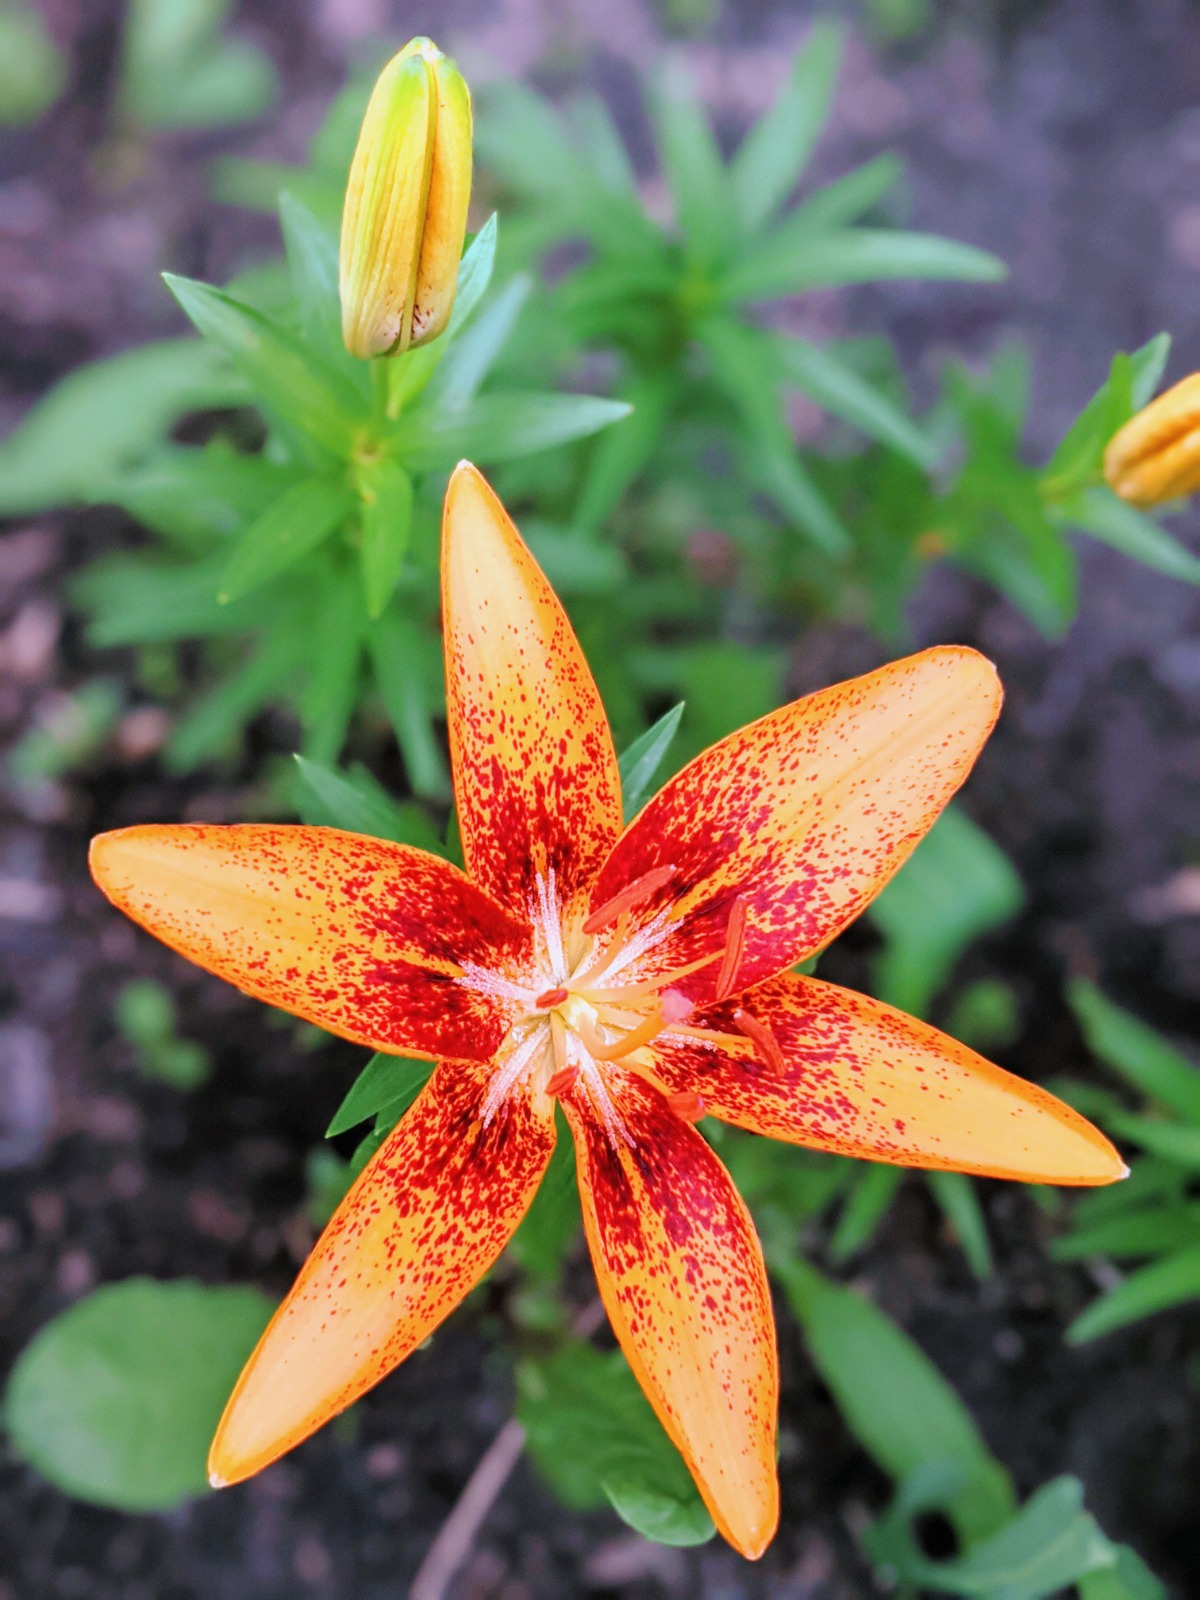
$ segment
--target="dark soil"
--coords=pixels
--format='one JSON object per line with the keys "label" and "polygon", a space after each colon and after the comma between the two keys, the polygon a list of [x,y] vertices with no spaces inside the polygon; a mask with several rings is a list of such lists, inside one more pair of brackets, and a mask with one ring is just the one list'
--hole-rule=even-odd
{"label": "dark soil", "polygon": [[[127,718],[88,775],[8,797],[0,821],[0,1339],[7,1364],[40,1325],[95,1284],[137,1272],[285,1288],[308,1244],[303,1164],[362,1057],[336,1042],[306,1052],[292,1029],[152,944],[106,906],[85,876],[88,834],[141,819],[236,815],[244,797],[227,774],[187,785],[166,781],[154,764],[155,722]],[[1045,451],[1103,375],[1109,356],[1167,326],[1177,337],[1174,376],[1200,357],[1200,10],[1177,0],[1066,0],[978,20],[948,10],[934,39],[887,60],[856,36],[821,168],[833,172],[889,143],[910,155],[913,222],[998,249],[1015,269],[1000,292],[910,287],[813,301],[823,329],[885,327],[901,341],[919,384],[949,347],[980,355],[1016,331],[1035,351],[1034,448]],[[1060,992],[1065,970],[1089,972],[1155,1023],[1184,1034],[1200,995],[1200,897],[1183,872],[1200,844],[1198,595],[1104,551],[1086,558],[1081,616],[1065,641],[1051,647],[994,599],[946,575],[932,580],[913,613],[920,638],[976,642],[1000,663],[1009,709],[967,792],[970,809],[1018,861],[1032,896],[1022,921],[971,958],[1015,983],[1026,1005],[1026,1030],[1006,1063],[1033,1079],[1088,1066]],[[42,125],[0,145],[0,424],[77,361],[176,326],[154,274],[163,265],[218,278],[271,241],[271,229],[206,199],[209,159],[221,147],[296,158],[348,59],[376,29],[400,38],[433,25],[476,75],[508,69],[590,77],[628,111],[636,66],[659,38],[642,0],[557,8],[458,0],[438,13],[379,0],[321,0],[286,12],[259,0],[241,11],[286,75],[285,107],[267,128],[238,136],[161,138],[138,154],[105,145],[116,0],[44,0],[76,63],[71,98]],[[511,1387],[499,1339],[503,1274],[350,1416],[254,1482],[165,1517],[125,1517],[72,1503],[12,1459],[0,1456],[0,1600],[373,1599],[400,1595],[482,1451],[507,1414]],[[918,1185],[911,1184],[856,1272],[957,1385],[1024,1493],[1058,1472],[1076,1472],[1105,1531],[1134,1543],[1181,1597],[1199,1593],[1200,1400],[1193,1381],[1200,1317],[1176,1312],[1074,1352],[1061,1331],[1096,1290],[1085,1273],[1047,1263],[1048,1222],[1020,1189],[984,1186],[999,1273],[977,1286]],[[455,1592],[473,1600],[600,1594],[839,1600],[878,1593],[853,1534],[883,1502],[887,1486],[849,1439],[790,1321],[783,1315],[783,1530],[757,1568],[717,1544],[687,1554],[644,1545],[610,1517],[566,1514],[522,1465],[499,1501]],[[84,650],[61,602],[63,576],[120,530],[113,520],[74,516],[11,529],[0,546],[0,723],[12,738],[52,712],[62,691],[115,665]],[[769,91],[813,7],[750,1],[724,10],[712,42],[687,47],[720,118],[734,131]],[[155,975],[178,996],[183,1031],[213,1049],[213,1081],[187,1098],[142,1078],[110,1021],[114,990],[133,975]],[[856,671],[862,642],[832,630],[797,643],[796,689]],[[853,940],[831,976],[858,976]]]}

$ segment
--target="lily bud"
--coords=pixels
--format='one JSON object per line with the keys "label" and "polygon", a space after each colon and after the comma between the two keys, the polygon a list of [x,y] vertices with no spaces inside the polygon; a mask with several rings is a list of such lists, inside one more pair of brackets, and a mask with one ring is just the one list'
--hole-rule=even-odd
{"label": "lily bud", "polygon": [[1108,483],[1119,496],[1137,506],[1147,506],[1185,496],[1200,488],[1200,373],[1192,374],[1170,388],[1130,419],[1115,435],[1105,451],[1104,470]]}
{"label": "lily bud", "polygon": [[344,343],[351,354],[365,359],[400,352],[434,338],[445,328],[452,310],[471,188],[472,120],[470,92],[456,66],[426,37],[413,38],[383,69],[369,100],[350,170],[342,222],[339,281]]}

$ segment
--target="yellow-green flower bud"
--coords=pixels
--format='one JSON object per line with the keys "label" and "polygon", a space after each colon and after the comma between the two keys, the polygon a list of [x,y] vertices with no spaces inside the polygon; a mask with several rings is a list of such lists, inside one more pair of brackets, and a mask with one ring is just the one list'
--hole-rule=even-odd
{"label": "yellow-green flower bud", "polygon": [[1130,419],[1114,436],[1105,451],[1104,475],[1115,492],[1128,502],[1143,507],[1185,496],[1200,489],[1200,373],[1193,374],[1177,383]]}
{"label": "yellow-green flower bud", "polygon": [[471,189],[472,121],[470,91],[455,65],[426,37],[415,38],[387,64],[376,83],[365,114],[348,179],[342,225],[339,281],[345,348],[363,359],[400,352],[436,337],[447,325],[453,304]]}

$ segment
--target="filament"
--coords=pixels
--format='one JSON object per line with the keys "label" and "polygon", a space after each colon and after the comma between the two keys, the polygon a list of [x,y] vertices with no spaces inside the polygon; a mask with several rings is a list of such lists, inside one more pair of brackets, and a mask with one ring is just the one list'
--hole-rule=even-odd
{"label": "filament", "polygon": [[604,903],[585,920],[582,926],[584,934],[594,934],[610,924],[622,914],[668,883],[675,875],[676,869],[672,864],[649,870],[624,889]]}

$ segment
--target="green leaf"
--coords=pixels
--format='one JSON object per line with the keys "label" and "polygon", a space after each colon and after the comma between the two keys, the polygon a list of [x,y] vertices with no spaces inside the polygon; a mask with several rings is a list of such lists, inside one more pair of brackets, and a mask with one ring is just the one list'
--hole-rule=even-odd
{"label": "green leaf", "polygon": [[108,486],[105,496],[143,523],[202,556],[243,529],[300,479],[294,470],[258,456],[238,453],[221,444],[198,448],[172,445],[159,448],[142,463],[124,470],[116,482]]}
{"label": "green leaf", "polygon": [[1080,1600],[1168,1600],[1168,1591],[1135,1551],[1126,1545],[1114,1546],[1117,1558],[1115,1565],[1081,1578],[1078,1584]]}
{"label": "green leaf", "polygon": [[341,459],[350,457],[365,416],[365,401],[349,381],[270,318],[205,283],[167,273],[163,278],[186,314],[204,337],[224,350],[250,382],[260,403],[286,424],[293,424],[302,434]]}
{"label": "green leaf", "polygon": [[688,259],[700,270],[712,269],[729,251],[729,220],[733,209],[730,183],[710,125],[682,71],[670,66],[659,76],[651,100],[662,166],[674,203],[677,224],[682,235]]}
{"label": "green leaf", "polygon": [[1101,1255],[1124,1257],[1147,1256],[1182,1250],[1200,1241],[1200,1201],[1170,1203],[1125,1215],[1112,1216],[1084,1226],[1076,1213],[1076,1225],[1069,1234],[1051,1243],[1051,1253],[1055,1260],[1078,1260]]}
{"label": "green leaf", "polygon": [[417,797],[435,800],[449,798],[451,788],[445,760],[431,725],[441,690],[443,668],[439,640],[393,606],[373,624],[368,634],[368,646],[379,691],[400,746],[410,786]]}
{"label": "green leaf", "polygon": [[1012,1520],[958,1559],[936,1563],[917,1556],[906,1561],[898,1575],[902,1582],[919,1584],[922,1588],[982,1600],[1046,1600],[1087,1574],[1115,1567],[1118,1552],[1084,1508],[1082,1486],[1076,1478],[1064,1476],[1051,1481],[1035,1492]]}
{"label": "green leaf", "polygon": [[568,1506],[581,1509],[598,1506],[609,1500],[620,1515],[647,1537],[666,1543],[693,1544],[711,1539],[714,1530],[685,1465],[666,1435],[619,1350],[602,1353],[574,1339],[543,1360],[527,1360],[518,1365],[518,1418],[526,1432],[528,1450],[538,1469]]}
{"label": "green leaf", "polygon": [[829,1249],[830,1259],[837,1264],[845,1263],[868,1242],[882,1218],[890,1207],[905,1177],[905,1169],[878,1163],[856,1163],[857,1172],[831,1239]]}
{"label": "green leaf", "polygon": [[544,1284],[554,1285],[560,1279],[567,1253],[579,1234],[581,1227],[581,1214],[576,1172],[573,1141],[560,1115],[557,1141],[546,1173],[508,1248],[510,1256],[530,1275]]}
{"label": "green leaf", "polygon": [[43,19],[29,0],[7,0],[0,8],[0,125],[12,127],[32,124],[57,100],[67,82],[69,64],[65,53],[58,49]]}
{"label": "green leaf", "polygon": [[89,616],[88,641],[99,647],[160,643],[230,632],[263,620],[250,614],[250,605],[221,606],[215,598],[223,560],[182,565],[159,562],[145,556],[112,555],[93,562],[69,584],[70,597]]}
{"label": "green leaf", "polygon": [[1002,262],[983,250],[933,235],[891,230],[861,228],[826,231],[798,242],[783,230],[767,236],[751,255],[739,262],[727,275],[724,288],[732,299],[754,301],[801,293],[821,286],[855,284],[896,279],[921,279],[988,283],[1001,281],[1008,271]]}
{"label": "green leaf", "polygon": [[679,702],[634,741],[620,756],[619,763],[625,822],[631,821],[651,792],[677,732],[685,707],[685,702]]}
{"label": "green leaf", "polygon": [[1050,499],[1060,499],[1083,486],[1100,472],[1105,448],[1111,438],[1136,410],[1148,403],[1160,378],[1170,347],[1170,335],[1160,334],[1131,355],[1115,355],[1106,381],[1087,403],[1059,445],[1041,477],[1042,492]]}
{"label": "green leaf", "polygon": [[444,469],[464,457],[488,465],[527,455],[591,435],[630,414],[628,404],[591,396],[514,391],[488,393],[458,411],[447,414],[437,411],[417,413],[395,443],[397,452],[414,471]]}
{"label": "green leaf", "polygon": [[884,1471],[900,1482],[927,1462],[952,1462],[961,1474],[961,1485],[946,1503],[961,1537],[970,1541],[988,1536],[1008,1519],[1014,1508],[1012,1488],[1006,1471],[993,1459],[963,1403],[925,1355],[902,1330],[866,1299],[827,1280],[803,1262],[775,1263],[775,1271],[806,1334],[812,1358],[834,1396],[849,1428]]}
{"label": "green leaf", "polygon": [[303,732],[302,751],[308,757],[326,763],[335,761],[343,747],[358,698],[362,673],[365,620],[357,575],[342,566],[326,576],[316,572],[305,597],[310,604],[303,635],[307,642],[307,667],[300,692],[292,696],[299,711]]}
{"label": "green leaf", "polygon": [[498,222],[496,213],[492,213],[476,234],[464,253],[458,271],[455,299],[450,322],[443,337],[448,340],[459,332],[480,302],[490,285],[494,270],[497,246]]}
{"label": "green leaf", "polygon": [[97,499],[110,489],[127,463],[143,455],[189,411],[244,402],[245,386],[218,354],[192,338],[156,341],[77,368],[60,381],[0,445],[0,514],[14,515],[83,499]]}
{"label": "green leaf", "polygon": [[433,1063],[376,1053],[369,1060],[346,1095],[325,1132],[325,1138],[332,1138],[374,1117],[394,1124],[418,1095],[433,1071]]}
{"label": "green leaf", "polygon": [[296,754],[297,790],[296,803],[304,821],[312,825],[333,826],[372,837],[388,839],[439,855],[443,853],[437,831],[423,810],[412,802],[395,802],[366,769],[360,767],[346,774]]}
{"label": "green leaf", "polygon": [[1145,1023],[1107,998],[1096,986],[1083,978],[1070,981],[1065,992],[1089,1047],[1098,1058],[1138,1090],[1168,1106],[1190,1122],[1200,1124],[1200,1071],[1186,1056]]}
{"label": "green leaf", "polygon": [[1062,516],[1104,543],[1148,567],[1185,582],[1200,584],[1200,559],[1191,553],[1150,517],[1124,501],[1105,485],[1086,489],[1060,507]]}
{"label": "green leaf", "polygon": [[945,811],[913,855],[872,904],[869,913],[884,936],[885,946],[874,962],[873,985],[878,997],[905,1011],[924,1016],[963,952],[976,939],[1019,913],[1025,894],[1014,868],[999,847],[956,806]]}
{"label": "green leaf", "polygon": [[827,20],[815,22],[797,55],[789,78],[769,111],[747,133],[730,166],[739,219],[747,232],[755,232],[780,207],[803,173],[818,137],[827,120],[843,46],[843,30]]}
{"label": "green leaf", "polygon": [[842,228],[856,221],[870,210],[899,180],[903,172],[903,163],[893,153],[885,153],[853,169],[849,173],[818,188],[788,214],[775,234],[776,248],[784,238],[801,243],[808,237],[832,229]]}
{"label": "green leaf", "polygon": [[632,413],[603,431],[591,449],[585,475],[576,500],[574,516],[581,528],[599,529],[615,511],[623,496],[650,462],[662,440],[677,394],[677,380],[671,372],[638,373],[622,390],[619,397],[632,405]]}
{"label": "green leaf", "polygon": [[936,465],[939,453],[934,444],[894,402],[830,350],[803,340],[790,338],[779,341],[785,373],[800,390],[822,408],[859,429],[869,437],[900,452],[927,472]]}
{"label": "green leaf", "polygon": [[462,411],[473,399],[507,341],[532,289],[533,281],[527,274],[517,274],[476,319],[473,325],[450,343],[429,389],[429,402],[447,415]]}
{"label": "green leaf", "polygon": [[413,493],[412,479],[405,469],[386,457],[359,466],[356,475],[359,496],[362,504],[361,529],[361,568],[367,615],[373,621],[382,614],[392,596],[409,544],[412,523]]}
{"label": "green leaf", "polygon": [[168,771],[189,772],[206,760],[228,754],[241,738],[249,721],[276,698],[283,698],[302,665],[306,643],[301,632],[284,619],[263,638],[242,665],[227,671],[211,690],[194,700],[168,740],[163,752]]}
{"label": "green leaf", "polygon": [[992,1275],[993,1265],[986,1223],[975,1186],[969,1176],[958,1172],[933,1171],[926,1174],[926,1180],[937,1203],[951,1226],[975,1277],[984,1281]]}
{"label": "green leaf", "polygon": [[260,115],[271,103],[278,87],[275,71],[267,56],[243,40],[221,38],[220,31],[230,11],[230,0],[131,0],[125,28],[121,97],[122,110],[151,128],[204,128],[244,122]]}
{"label": "green leaf", "polygon": [[1160,1311],[1200,1297],[1200,1245],[1194,1245],[1137,1270],[1085,1310],[1067,1329],[1066,1338],[1072,1344],[1084,1343]]}
{"label": "green leaf", "polygon": [[340,366],[349,373],[364,372],[366,367],[347,355],[342,338],[338,269],[338,243],[335,236],[302,201],[287,190],[279,196],[280,219],[292,289],[302,331],[313,346],[336,366]]}
{"label": "green leaf", "polygon": [[44,1326],[18,1358],[7,1386],[3,1416],[15,1451],[60,1488],[82,1500],[127,1511],[167,1510],[207,1490],[206,1459],[211,1438],[237,1376],[267,1323],[272,1307],[254,1288],[213,1288],[187,1280],[168,1282],[136,1277],[98,1289]]}
{"label": "green leaf", "polygon": [[218,597],[223,604],[239,599],[310,554],[339,528],[353,508],[353,497],[343,483],[328,477],[309,477],[294,484],[257,519],[239,541],[222,574]]}

